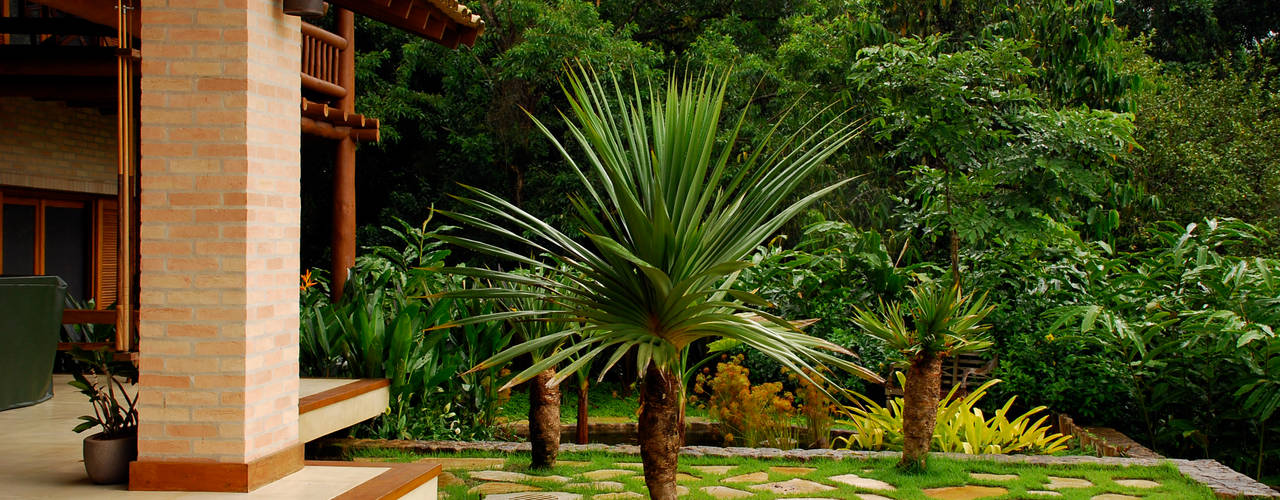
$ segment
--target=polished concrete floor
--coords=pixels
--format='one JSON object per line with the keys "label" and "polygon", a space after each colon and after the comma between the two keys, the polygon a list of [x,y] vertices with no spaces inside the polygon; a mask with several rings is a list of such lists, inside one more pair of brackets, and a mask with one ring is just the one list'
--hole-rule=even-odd
{"label": "polished concrete floor", "polygon": [[74,499],[120,498],[139,499],[267,499],[322,499],[331,498],[386,471],[379,467],[323,467],[311,466],[248,494],[162,492],[129,492],[124,485],[106,486],[94,485],[87,479],[82,460],[82,440],[88,434],[76,434],[71,430],[78,422],[78,417],[92,411],[88,401],[67,383],[71,376],[54,375],[54,398],[34,406],[0,412],[0,499],[41,499],[45,498]]}

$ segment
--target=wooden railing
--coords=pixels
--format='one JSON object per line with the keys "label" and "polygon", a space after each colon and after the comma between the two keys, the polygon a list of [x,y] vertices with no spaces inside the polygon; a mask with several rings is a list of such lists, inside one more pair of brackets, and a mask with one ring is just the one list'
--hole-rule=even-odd
{"label": "wooden railing", "polygon": [[342,51],[346,49],[349,42],[345,38],[303,21],[302,25],[302,61],[301,76],[303,88],[338,99],[345,97],[348,91],[341,85],[340,58]]}

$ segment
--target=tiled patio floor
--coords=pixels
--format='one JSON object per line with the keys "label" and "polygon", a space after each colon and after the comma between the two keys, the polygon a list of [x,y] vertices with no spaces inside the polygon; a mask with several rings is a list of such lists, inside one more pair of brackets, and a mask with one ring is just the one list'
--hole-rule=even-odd
{"label": "tiled patio floor", "polygon": [[345,467],[311,466],[248,494],[160,492],[129,492],[124,485],[102,486],[91,484],[85,473],[82,460],[82,440],[87,435],[71,432],[79,416],[91,412],[88,401],[66,384],[70,377],[59,375],[54,378],[54,398],[35,406],[0,412],[0,488],[0,499],[80,499],[84,498],[173,499],[318,499],[329,498],[346,491],[386,471],[380,467]]}

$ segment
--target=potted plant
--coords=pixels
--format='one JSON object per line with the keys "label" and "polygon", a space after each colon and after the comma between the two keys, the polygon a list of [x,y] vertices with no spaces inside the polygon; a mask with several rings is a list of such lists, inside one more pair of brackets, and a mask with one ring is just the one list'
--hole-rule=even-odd
{"label": "potted plant", "polygon": [[99,484],[115,484],[127,481],[129,464],[137,457],[137,423],[136,396],[131,397],[124,384],[124,380],[133,381],[137,380],[137,370],[132,361],[117,360],[112,352],[104,348],[91,351],[76,349],[71,352],[71,356],[79,365],[70,384],[89,398],[95,413],[79,417],[83,421],[72,430],[78,433],[101,426],[101,431],[84,439],[83,454],[86,471],[93,482]]}

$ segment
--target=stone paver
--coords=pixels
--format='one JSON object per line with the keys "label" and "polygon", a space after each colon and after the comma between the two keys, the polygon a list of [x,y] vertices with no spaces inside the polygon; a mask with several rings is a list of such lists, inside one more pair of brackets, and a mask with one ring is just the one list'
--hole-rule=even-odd
{"label": "stone paver", "polygon": [[[958,453],[933,453],[932,456],[962,461],[993,461],[1001,463],[1046,466],[1069,466],[1087,464],[1110,466],[1141,466],[1152,467],[1172,464],[1185,476],[1210,488],[1220,497],[1280,498],[1280,493],[1253,479],[1213,460],[1201,460],[1074,456],[1016,455],[966,455]],[[323,444],[350,451],[373,449],[394,449],[418,453],[457,453],[467,451],[502,454],[531,451],[529,442],[485,441],[464,442],[443,440],[417,440],[389,441],[370,439],[341,438],[323,440]],[[680,449],[681,457],[770,458],[800,461],[820,459],[836,460],[900,459],[900,452],[821,449],[803,449],[783,450],[771,448],[755,448],[700,446],[685,446]],[[634,456],[639,456],[639,446],[626,444],[610,445],[598,443],[584,444],[562,443],[561,453],[610,453]],[[450,462],[437,458],[426,458],[423,462]],[[640,468],[640,463],[635,462],[633,466],[619,463],[614,466]],[[446,464],[446,470],[454,469]]]}
{"label": "stone paver", "polygon": [[806,467],[771,466],[768,471],[775,473],[785,475],[801,476],[806,475],[816,470],[816,468]]}
{"label": "stone paver", "polygon": [[685,473],[679,473],[679,471],[676,475],[677,482],[694,482],[699,481],[702,479]]}
{"label": "stone paver", "polygon": [[1054,490],[1070,488],[1085,488],[1092,487],[1093,483],[1085,479],[1079,478],[1066,478],[1062,477],[1048,476],[1049,483],[1045,487],[1047,489]]}
{"label": "stone paver", "polygon": [[639,470],[643,470],[643,464],[638,462],[620,462],[614,464],[615,466],[625,468]]}
{"label": "stone paver", "polygon": [[[893,500],[895,499],[874,494],[856,494],[855,497],[860,500]],[[790,500],[797,500],[795,499],[787,499]]]}
{"label": "stone paver", "polygon": [[754,495],[753,494],[742,490],[723,486],[707,486],[700,489],[715,498],[724,500],[742,498],[748,498]]}
{"label": "stone paver", "polygon": [[1019,476],[1015,474],[999,474],[979,473],[971,472],[969,477],[978,480],[1002,482],[1011,481],[1019,479]]}
{"label": "stone paver", "polygon": [[712,475],[721,476],[727,474],[728,472],[737,467],[732,465],[727,465],[723,466],[692,466],[691,468],[706,475]]}
{"label": "stone paver", "polygon": [[768,480],[768,473],[763,471],[762,471],[734,476],[724,479],[724,482],[737,483],[756,483],[763,482]]}
{"label": "stone paver", "polygon": [[491,494],[484,497],[484,500],[582,500],[582,494],[562,492],[519,492],[517,493]]}
{"label": "stone paver", "polygon": [[626,489],[622,483],[614,481],[592,481],[594,482],[582,483],[572,483],[564,485],[567,488],[576,488],[591,489],[599,491],[622,491]]}
{"label": "stone paver", "polygon": [[756,490],[771,492],[778,495],[797,494],[802,494],[829,491],[836,488],[812,481],[796,478],[785,481],[752,485],[748,488]]}
{"label": "stone paver", "polygon": [[681,485],[677,485],[676,489],[678,497],[679,496],[689,495],[689,489],[686,487]]}
{"label": "stone paver", "polygon": [[441,487],[453,486],[465,484],[465,481],[464,481],[453,474],[449,472],[442,472],[438,477],[438,486]]}
{"label": "stone paver", "polygon": [[610,479],[621,476],[634,474],[634,471],[630,470],[616,469],[601,469],[579,473],[578,476],[591,480],[601,480]]}
{"label": "stone paver", "polygon": [[499,470],[480,470],[468,473],[471,479],[486,481],[501,482],[519,482],[528,480],[532,477],[523,473]]}
{"label": "stone paver", "polygon": [[606,493],[592,495],[592,500],[620,500],[645,499],[645,495],[633,492],[628,491],[624,492]]}
{"label": "stone paver", "polygon": [[877,479],[861,477],[855,474],[846,474],[842,475],[829,477],[830,480],[860,488],[876,490],[895,491],[896,487],[889,483]]}
{"label": "stone paver", "polygon": [[1120,494],[1110,493],[1106,493],[1091,497],[1091,500],[1141,500],[1141,497]]}
{"label": "stone paver", "polygon": [[468,470],[497,469],[503,467],[505,463],[505,459],[499,458],[451,458],[447,459],[433,458],[424,458],[416,462],[430,462],[442,464],[444,470],[449,471]]}
{"label": "stone paver", "polygon": [[582,467],[586,466],[591,465],[592,462],[586,461],[575,461],[557,460],[555,465],[559,466],[572,467]]}
{"label": "stone paver", "polygon": [[973,500],[998,496],[1008,493],[1008,489],[997,487],[970,485],[959,486],[923,489],[922,491],[927,497],[942,500]]}
{"label": "stone paver", "polygon": [[534,491],[539,491],[542,489],[537,487],[523,484],[499,482],[487,482],[468,489],[468,493],[485,495]]}
{"label": "stone paver", "polygon": [[1061,497],[1062,495],[1060,492],[1044,490],[1027,490],[1025,494],[1031,495],[1053,497]]}
{"label": "stone paver", "polygon": [[1114,482],[1121,486],[1136,488],[1147,489],[1156,488],[1161,486],[1161,483],[1154,481],[1142,479],[1115,479]]}

